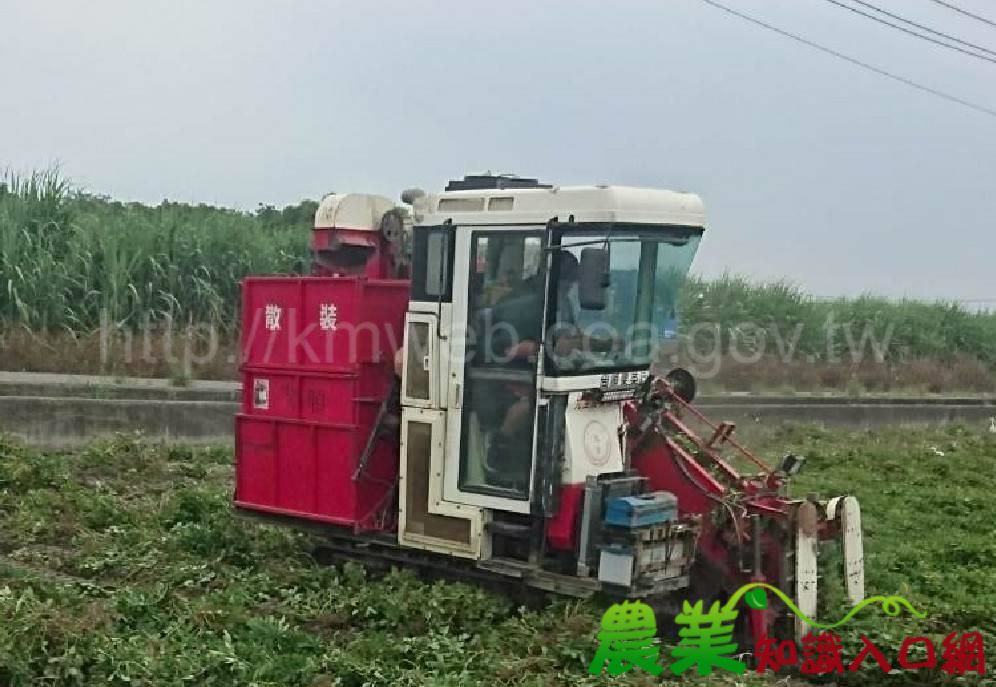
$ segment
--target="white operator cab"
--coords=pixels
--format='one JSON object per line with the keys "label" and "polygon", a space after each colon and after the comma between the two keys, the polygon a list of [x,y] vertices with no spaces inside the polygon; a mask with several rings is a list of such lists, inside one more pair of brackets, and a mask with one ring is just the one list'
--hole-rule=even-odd
{"label": "white operator cab", "polygon": [[[486,525],[497,513],[554,516],[554,492],[562,485],[582,485],[588,476],[624,470],[620,433],[623,400],[648,376],[660,340],[674,324],[676,299],[696,251],[705,226],[703,203],[695,194],[616,186],[542,186],[533,180],[497,177],[466,177],[486,180],[481,184],[452,182],[443,193],[412,196],[412,294],[407,317],[402,382],[402,489],[399,537],[402,543],[479,559],[489,557]],[[599,265],[602,302],[594,307],[583,297],[585,274],[594,262]]]}

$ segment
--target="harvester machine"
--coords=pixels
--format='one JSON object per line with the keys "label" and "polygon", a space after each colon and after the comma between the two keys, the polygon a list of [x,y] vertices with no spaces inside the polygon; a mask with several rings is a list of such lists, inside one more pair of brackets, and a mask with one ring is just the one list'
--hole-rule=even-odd
{"label": "harvester machine", "polygon": [[[773,468],[739,445],[731,422],[712,423],[694,407],[695,379],[685,370],[659,371],[661,343],[675,336],[676,300],[706,227],[703,204],[694,194],[614,186],[552,186],[521,177],[482,175],[452,181],[443,192],[405,191],[400,208],[383,196],[331,193],[320,202],[312,238],[313,274],[299,277],[250,277],[243,282],[243,400],[237,423],[235,506],[244,512],[317,528],[330,551],[357,560],[430,568],[562,594],[642,600],[659,609],[687,600],[721,600],[749,582],[762,582],[781,589],[809,617],[816,616],[819,543],[842,541],[844,586],[852,603],[864,595],[860,511],[854,497],[793,499],[786,486],[804,460],[788,454]],[[745,614],[747,637],[799,638],[808,629],[775,598],[768,607]]]}

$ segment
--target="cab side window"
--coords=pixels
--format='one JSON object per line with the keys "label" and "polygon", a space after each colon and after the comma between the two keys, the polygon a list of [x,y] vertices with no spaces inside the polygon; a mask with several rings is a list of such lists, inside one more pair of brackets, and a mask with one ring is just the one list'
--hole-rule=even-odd
{"label": "cab side window", "polygon": [[452,298],[452,268],[454,256],[454,240],[452,227],[442,226],[440,227],[418,227],[414,229],[412,259],[412,299],[418,301],[437,301],[450,302]]}

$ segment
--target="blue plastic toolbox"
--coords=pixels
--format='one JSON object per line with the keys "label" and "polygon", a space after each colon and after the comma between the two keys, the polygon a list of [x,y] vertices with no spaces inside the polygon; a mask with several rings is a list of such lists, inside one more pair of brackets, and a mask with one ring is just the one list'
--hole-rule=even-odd
{"label": "blue plastic toolbox", "polygon": [[674,494],[664,491],[659,491],[640,495],[610,498],[607,504],[604,520],[606,524],[620,527],[633,528],[666,523],[676,519],[678,514],[678,503],[677,498]]}

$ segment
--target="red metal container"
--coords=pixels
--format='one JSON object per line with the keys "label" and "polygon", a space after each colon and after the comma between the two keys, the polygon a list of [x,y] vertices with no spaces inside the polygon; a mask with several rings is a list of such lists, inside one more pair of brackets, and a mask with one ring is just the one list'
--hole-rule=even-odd
{"label": "red metal container", "polygon": [[236,478],[235,504],[239,507],[264,513],[290,516],[312,521],[347,526],[359,531],[384,528],[393,513],[388,501],[393,495],[398,466],[397,442],[384,439],[378,441],[368,463],[355,481],[353,476],[366,443],[366,433],[356,426],[247,416],[241,414],[237,417]]}
{"label": "red metal container", "polygon": [[360,365],[356,373],[323,373],[265,368],[243,368],[242,413],[249,415],[289,419],[298,419],[340,424],[356,424],[363,427],[364,406],[372,406],[374,415],[380,403],[390,391],[393,380],[393,369],[385,363],[369,363]]}
{"label": "red metal container", "polygon": [[388,361],[402,344],[404,314],[408,306],[409,281],[332,277],[253,277],[243,280],[242,346],[244,364],[252,367],[353,372],[366,363]]}
{"label": "red metal container", "polygon": [[409,282],[332,277],[253,277],[243,281],[243,408],[236,421],[236,505],[245,509],[352,527],[355,531],[390,528],[393,512],[390,501],[395,491],[399,462],[397,437],[378,438],[369,459],[360,470],[363,454],[382,403],[394,384],[393,355],[402,345],[404,314],[408,305]]}

